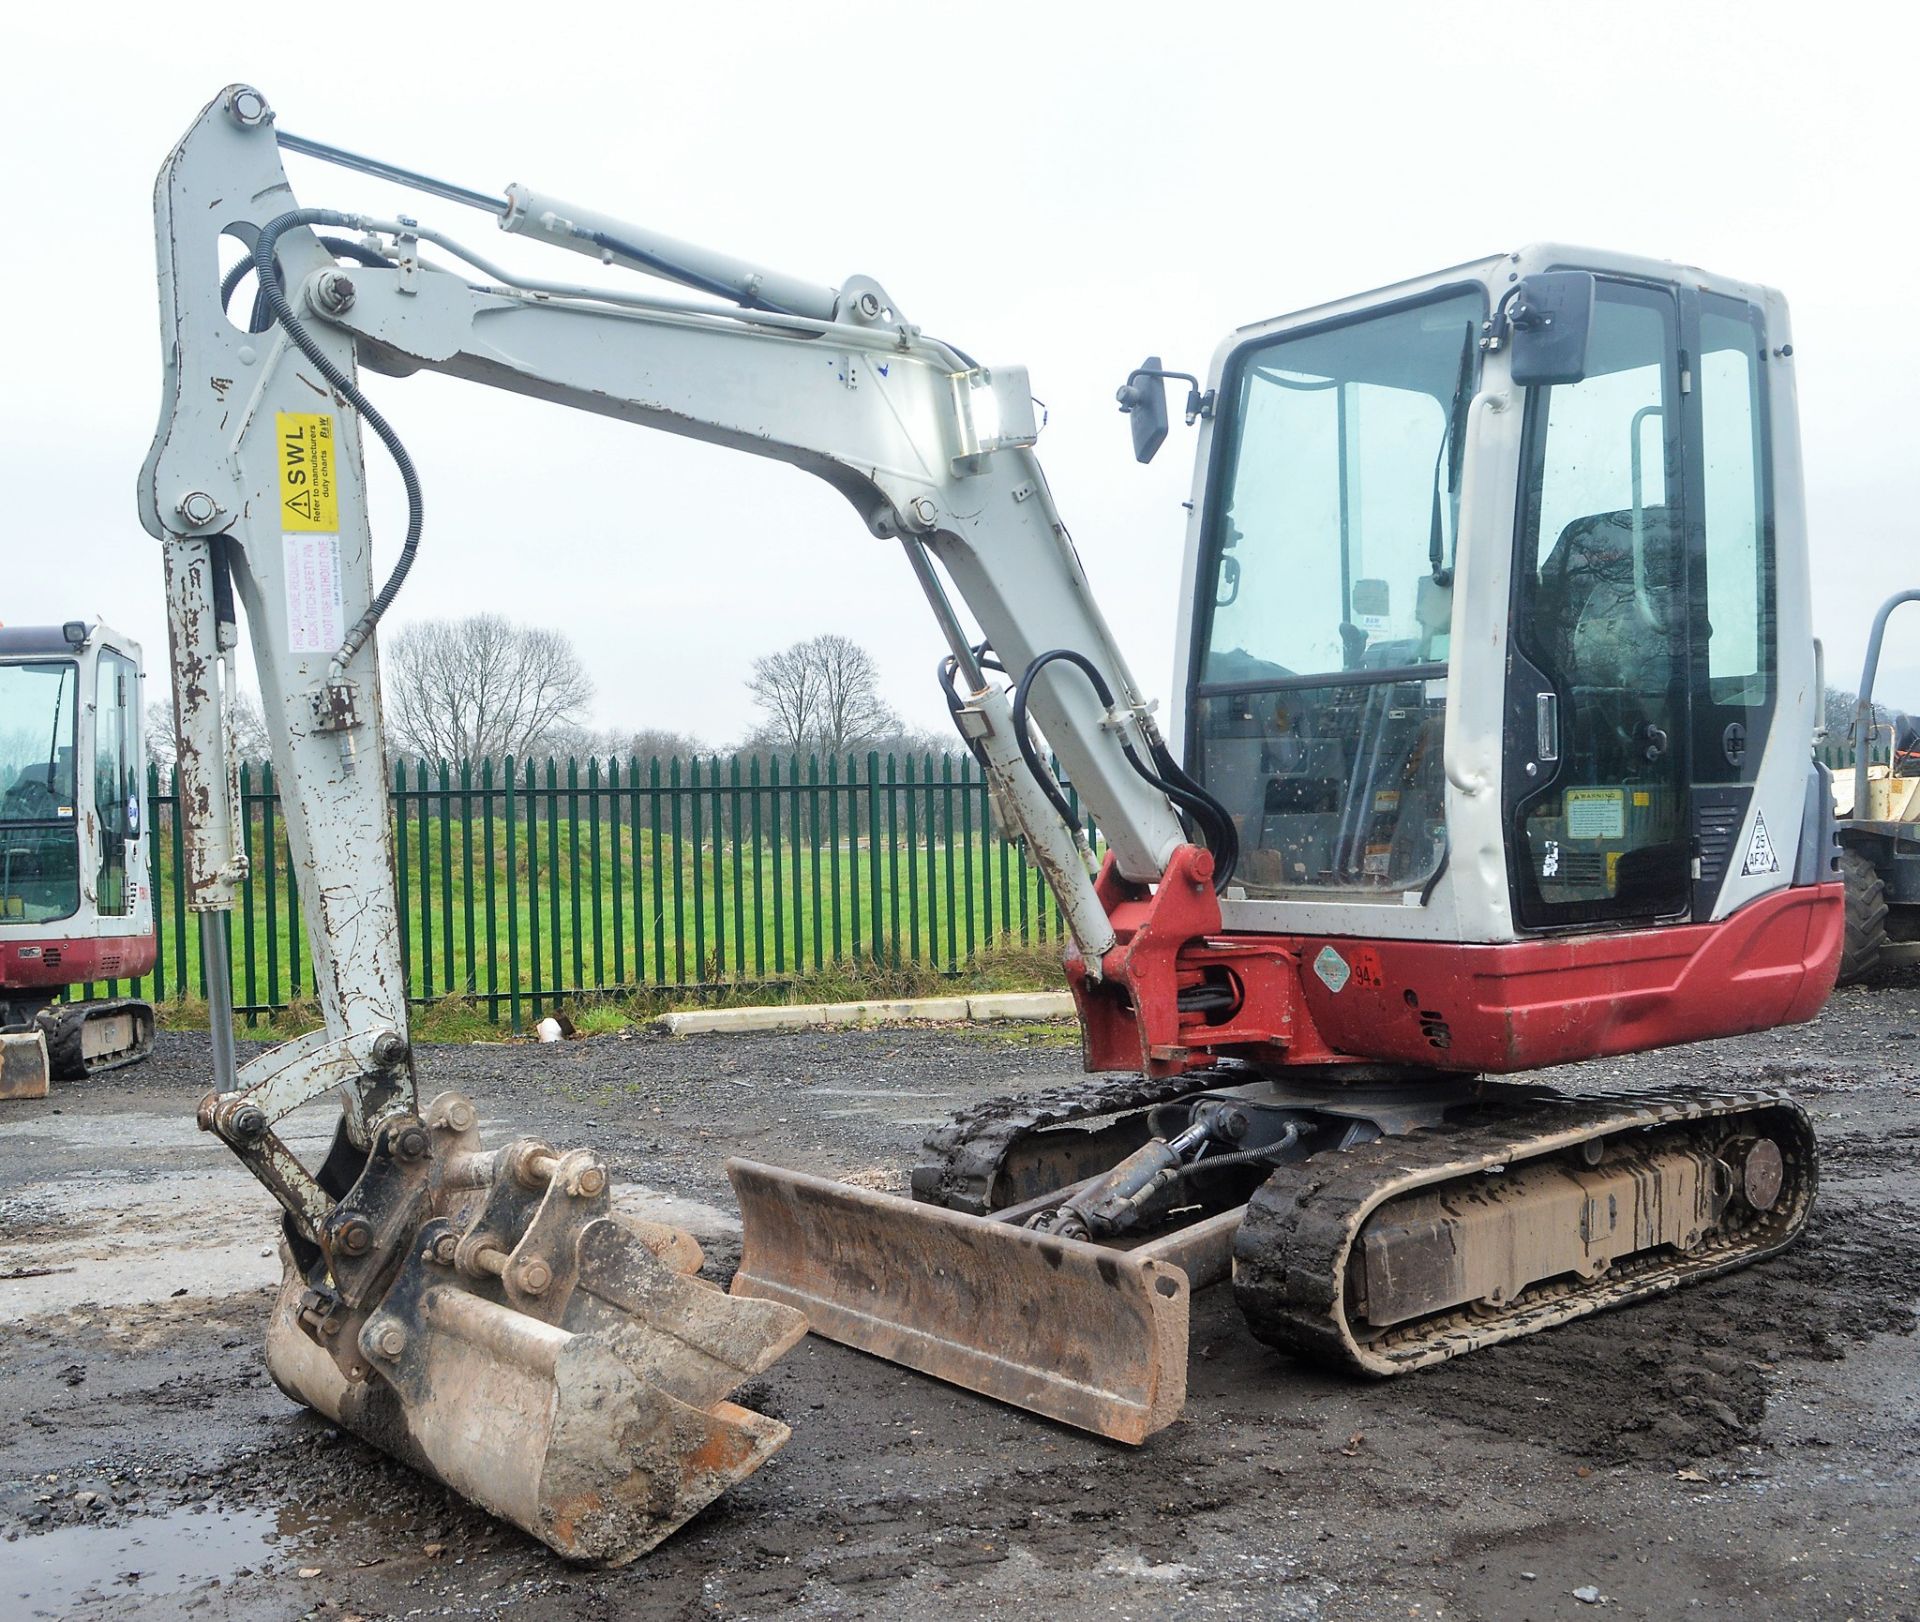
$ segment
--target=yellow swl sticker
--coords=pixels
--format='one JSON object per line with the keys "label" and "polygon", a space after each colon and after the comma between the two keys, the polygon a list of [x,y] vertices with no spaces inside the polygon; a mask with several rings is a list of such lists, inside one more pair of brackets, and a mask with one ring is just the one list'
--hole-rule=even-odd
{"label": "yellow swl sticker", "polygon": [[334,457],[333,420],[331,413],[277,413],[282,529],[288,531],[335,532],[339,529]]}

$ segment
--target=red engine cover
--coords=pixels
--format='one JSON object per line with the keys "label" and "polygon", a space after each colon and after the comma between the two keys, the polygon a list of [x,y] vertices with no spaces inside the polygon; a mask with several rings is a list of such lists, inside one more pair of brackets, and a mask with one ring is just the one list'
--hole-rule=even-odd
{"label": "red engine cover", "polygon": [[0,942],[0,989],[15,990],[56,988],[93,981],[130,978],[148,973],[156,959],[155,937],[148,934],[60,939],[56,936]]}
{"label": "red engine cover", "polygon": [[[1724,920],[1488,945],[1330,937],[1226,935],[1205,851],[1187,847],[1151,894],[1118,878],[1110,858],[1097,885],[1119,936],[1096,982],[1071,951],[1067,968],[1082,1021],[1086,1068],[1171,1074],[1229,1055],[1292,1066],[1358,1061],[1404,1063],[1461,1071],[1508,1073],[1804,1022],[1818,1012],[1836,981],[1844,921],[1844,890],[1838,883],[1782,890],[1752,903]],[[1211,999],[1212,1007],[1179,1008],[1183,988],[1192,1003]]]}

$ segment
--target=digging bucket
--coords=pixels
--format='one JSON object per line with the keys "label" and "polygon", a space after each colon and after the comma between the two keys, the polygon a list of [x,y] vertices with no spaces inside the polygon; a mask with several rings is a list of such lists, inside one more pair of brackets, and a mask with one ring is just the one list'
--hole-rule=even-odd
{"label": "digging bucket", "polygon": [[1029,1231],[1016,1224],[949,1210],[742,1159],[727,1162],[744,1225],[742,1262],[731,1287],[734,1295],[787,1304],[803,1313],[816,1334],[1111,1439],[1137,1444],[1178,1416],[1185,1399],[1190,1284],[1187,1271],[1167,1259]]}
{"label": "digging bucket", "polygon": [[472,1103],[451,1092],[434,1100],[423,1121],[397,1116],[379,1129],[350,1189],[326,1214],[319,1248],[290,1239],[283,1247],[284,1278],[268,1331],[268,1371],[288,1395],[529,1533],[572,1561],[619,1566],[645,1553],[786,1443],[788,1427],[726,1399],[740,1382],[764,1370],[805,1337],[805,1317],[785,1304],[737,1299],[696,1276],[704,1258],[689,1234],[616,1211],[606,1167],[586,1148],[559,1153],[531,1138],[483,1152]]}
{"label": "digging bucket", "polygon": [[457,1231],[446,1221],[428,1222],[392,1288],[358,1333],[361,1360],[345,1368],[302,1325],[309,1285],[290,1255],[268,1335],[268,1370],[284,1392],[578,1562],[620,1566],[644,1554],[736,1482],[758,1469],[790,1437],[787,1425],[724,1400],[736,1384],[771,1365],[805,1335],[801,1314],[771,1303],[736,1301],[713,1285],[674,1271],[617,1216],[591,1224],[580,1236],[581,1272],[561,1323],[532,1316],[433,1260],[435,1247]]}

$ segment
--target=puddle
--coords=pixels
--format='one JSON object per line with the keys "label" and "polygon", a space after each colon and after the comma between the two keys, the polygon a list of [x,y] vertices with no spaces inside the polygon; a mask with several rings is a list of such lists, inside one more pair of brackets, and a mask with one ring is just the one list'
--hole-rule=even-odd
{"label": "puddle", "polygon": [[13,1616],[40,1618],[69,1616],[76,1605],[179,1594],[218,1578],[225,1580],[244,1568],[260,1569],[274,1557],[278,1533],[275,1516],[267,1511],[193,1512],[185,1509],[109,1527],[70,1526],[0,1544],[0,1602]]}

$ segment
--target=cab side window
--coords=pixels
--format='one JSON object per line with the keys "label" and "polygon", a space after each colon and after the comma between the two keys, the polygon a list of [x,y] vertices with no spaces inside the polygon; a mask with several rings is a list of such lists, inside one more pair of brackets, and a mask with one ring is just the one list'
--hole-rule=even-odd
{"label": "cab side window", "polygon": [[1711,296],[1702,299],[1696,386],[1700,392],[1704,589],[1696,588],[1696,656],[1704,645],[1704,669],[1695,668],[1696,780],[1704,782],[1740,782],[1757,762],[1776,677],[1775,568],[1773,526],[1765,477],[1765,418],[1757,312],[1739,301]]}

